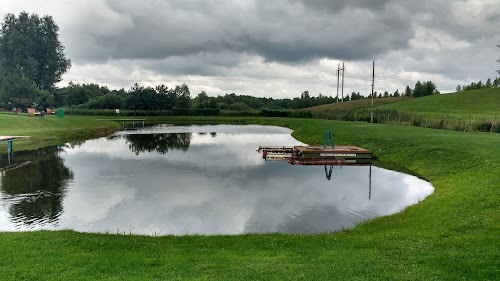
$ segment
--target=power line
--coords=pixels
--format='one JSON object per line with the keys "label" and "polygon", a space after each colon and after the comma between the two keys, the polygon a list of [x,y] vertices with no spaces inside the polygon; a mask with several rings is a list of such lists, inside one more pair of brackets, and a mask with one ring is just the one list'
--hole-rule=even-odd
{"label": "power line", "polygon": [[[200,76],[212,81],[253,81],[257,82],[266,81],[285,81],[292,80],[304,84],[308,84],[307,80],[311,80],[316,79],[325,81],[326,84],[330,84],[326,78],[319,75],[291,76],[291,75],[275,75],[271,76],[249,77],[223,77],[217,76],[213,77],[209,76]],[[341,69],[339,64],[337,71],[337,89],[340,85],[340,71],[342,71],[343,81],[345,76],[360,81],[371,81],[372,79],[371,75],[352,73],[347,73],[344,65]],[[100,78],[68,78],[69,81],[90,81],[114,83],[127,82],[134,83],[142,79],[122,79]],[[377,80],[380,81],[390,83],[396,83],[409,85],[413,85],[415,82],[414,80],[401,78],[394,76],[377,76]],[[457,85],[450,83],[434,82],[439,88],[447,88],[454,87]],[[159,83],[165,83],[165,80],[160,81],[156,80],[146,80],[146,82]],[[196,81],[193,79],[188,78],[186,79],[179,79],[177,80],[192,81]],[[342,88],[342,98],[343,96],[343,86]],[[338,89],[337,90],[337,100],[338,98]],[[167,82],[172,82],[172,78],[171,80]]]}
{"label": "power line", "polygon": [[[495,71],[498,73],[496,74],[500,74],[500,70]],[[497,59],[497,62],[500,62],[500,59]],[[500,45],[498,45],[496,46],[500,48]]]}

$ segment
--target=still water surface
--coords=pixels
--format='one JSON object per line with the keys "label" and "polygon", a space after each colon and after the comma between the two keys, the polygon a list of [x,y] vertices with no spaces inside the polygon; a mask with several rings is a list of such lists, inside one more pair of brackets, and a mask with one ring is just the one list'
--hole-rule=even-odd
{"label": "still water surface", "polygon": [[148,235],[217,234],[235,234],[252,232],[313,233],[328,232],[350,227],[358,223],[375,217],[392,214],[420,201],[433,192],[432,184],[413,176],[372,166],[299,166],[280,161],[264,161],[255,150],[260,145],[302,145],[291,136],[291,130],[279,127],[261,126],[175,126],[161,125],[134,131],[123,131],[108,137],[16,154],[16,161],[32,160],[29,165],[3,173],[0,177],[0,231],[14,231],[48,229],[70,229],[87,232],[131,233]]}

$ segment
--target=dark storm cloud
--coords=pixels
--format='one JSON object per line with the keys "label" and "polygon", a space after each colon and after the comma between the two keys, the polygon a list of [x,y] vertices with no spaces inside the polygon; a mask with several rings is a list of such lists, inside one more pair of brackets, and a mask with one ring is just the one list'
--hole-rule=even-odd
{"label": "dark storm cloud", "polygon": [[500,26],[500,1],[494,0],[472,1],[426,0],[421,1],[409,1],[403,5],[404,9],[413,13],[412,21],[419,25],[424,26],[433,30],[439,30],[454,36],[454,37],[468,41],[480,40],[486,37],[495,36],[498,32],[498,26]]}
{"label": "dark storm cloud", "polygon": [[[102,23],[113,32],[102,32],[102,26],[96,25],[82,31],[90,44],[80,45],[77,54],[83,59],[97,60],[116,59],[161,59],[174,56],[183,56],[205,53],[227,51],[242,54],[250,54],[262,56],[265,60],[286,62],[301,61],[324,57],[356,60],[374,57],[395,49],[405,49],[415,33],[405,13],[387,1],[355,1],[349,4],[339,1],[275,1],[271,2],[257,1],[141,1],[127,1],[107,0],[106,10],[97,16],[107,19]],[[336,11],[324,13],[324,9]]]}
{"label": "dark storm cloud", "polygon": [[162,59],[155,59],[140,61],[139,63],[142,68],[151,70],[157,73],[183,75],[199,75],[206,76],[211,75],[213,76],[226,75],[230,74],[233,69],[239,66],[242,61],[247,61],[249,58],[243,54],[239,54],[234,52],[222,51],[220,52],[200,52],[193,54],[178,56],[172,56]]}
{"label": "dark storm cloud", "polygon": [[[454,90],[457,85],[494,77],[497,69],[500,17],[500,0],[421,0],[417,1],[371,0],[342,1],[338,0],[242,0],[238,1],[226,0],[90,0],[70,1],[3,0],[0,14],[26,12],[53,15],[60,28],[60,38],[73,65],[64,80],[111,83],[113,87],[129,87],[132,80],[147,83],[170,81],[176,83],[189,82],[199,91],[232,92],[264,96],[291,97],[304,90],[319,93],[330,93],[338,61],[345,61],[349,74],[371,75],[371,61],[375,59],[378,73],[412,81],[417,79],[438,81],[438,89]],[[362,91],[369,86],[369,82],[347,80],[347,91]],[[379,88],[391,92],[406,85],[380,81]]]}

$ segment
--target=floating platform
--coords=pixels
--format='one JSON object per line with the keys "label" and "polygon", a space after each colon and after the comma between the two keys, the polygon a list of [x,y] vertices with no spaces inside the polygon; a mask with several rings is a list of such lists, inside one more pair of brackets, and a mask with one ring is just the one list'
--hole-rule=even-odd
{"label": "floating platform", "polygon": [[264,159],[279,160],[287,160],[290,164],[307,165],[356,165],[371,164],[372,156],[372,151],[355,146],[336,146],[332,148],[331,147],[317,146],[300,146],[286,147],[270,146],[268,147],[259,147],[257,151],[262,151],[262,156]]}
{"label": "floating platform", "polygon": [[344,159],[372,159],[372,151],[362,148],[355,146],[336,146],[333,148],[325,148],[322,146],[294,146],[294,152],[297,157],[306,158],[330,158],[332,157]]}

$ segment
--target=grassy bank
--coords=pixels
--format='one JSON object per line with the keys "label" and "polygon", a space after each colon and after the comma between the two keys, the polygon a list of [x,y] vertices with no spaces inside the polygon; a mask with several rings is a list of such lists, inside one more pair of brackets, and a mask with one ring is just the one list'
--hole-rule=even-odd
{"label": "grassy bank", "polygon": [[[322,120],[271,118],[176,117],[147,119],[149,123],[221,123],[277,125],[292,128],[294,137],[309,144],[322,144],[326,129],[333,129],[336,144],[353,144],[374,150],[379,159],[392,165],[404,166],[431,180],[436,188],[435,193],[422,202],[398,214],[369,221],[353,229],[337,233],[310,235],[292,235],[278,234],[223,236],[150,237],[76,233],[71,231],[12,233],[0,233],[0,280],[17,279],[102,279],[125,280],[152,279],[257,279],[354,280],[358,279],[477,280],[500,280],[500,203],[500,136],[496,134],[448,131],[423,128]],[[86,117],[75,117],[58,124],[69,129],[71,123],[85,123]],[[37,133],[25,125],[9,127],[18,134]],[[94,125],[113,130],[117,127],[110,122],[104,121]],[[14,134],[8,129],[0,129],[1,134]],[[39,136],[43,137],[50,126],[41,130]],[[82,127],[83,132],[94,130]]]}
{"label": "grassy bank", "polygon": [[[56,145],[70,141],[83,140],[98,136],[104,136],[119,130],[121,128],[118,123],[110,122],[103,123],[102,121],[96,120],[96,116],[66,116],[59,118],[54,115],[47,115],[43,117],[35,117],[25,114],[15,114],[0,112],[0,135],[21,136],[31,136],[30,140],[16,141],[15,144],[16,150],[23,150],[32,149],[45,146]],[[0,147],[0,151],[4,151],[6,147]]]}

